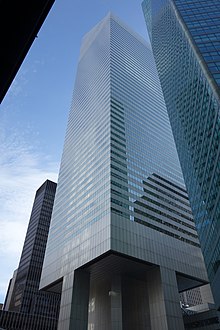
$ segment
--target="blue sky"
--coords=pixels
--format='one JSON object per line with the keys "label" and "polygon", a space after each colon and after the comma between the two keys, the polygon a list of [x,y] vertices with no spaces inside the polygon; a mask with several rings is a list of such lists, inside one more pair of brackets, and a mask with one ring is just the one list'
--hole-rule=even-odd
{"label": "blue sky", "polygon": [[55,0],[54,4],[29,51],[0,107],[0,224],[1,237],[0,242],[0,303],[4,301],[8,282],[18,265],[30,215],[35,193],[39,186],[47,179],[57,181],[58,174],[71,99],[81,40],[84,35],[110,11],[120,18],[135,31],[148,40],[146,28],[141,8],[141,0]]}

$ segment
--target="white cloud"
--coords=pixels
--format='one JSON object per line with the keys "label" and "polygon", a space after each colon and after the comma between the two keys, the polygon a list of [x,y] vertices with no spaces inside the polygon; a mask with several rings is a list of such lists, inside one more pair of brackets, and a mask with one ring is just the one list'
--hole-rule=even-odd
{"label": "white cloud", "polygon": [[28,71],[27,66],[25,70],[23,67],[21,67],[18,73],[15,77],[7,93],[7,96],[11,98],[13,98],[17,97],[22,93],[25,91],[25,87],[28,83]]}
{"label": "white cloud", "polygon": [[56,182],[59,164],[50,162],[48,156],[40,155],[25,142],[20,135],[16,133],[6,137],[2,129],[0,137],[0,203],[1,207],[0,212],[0,296],[0,302],[3,302],[9,280],[13,274],[18,265],[27,228],[36,191],[45,180],[49,179]]}

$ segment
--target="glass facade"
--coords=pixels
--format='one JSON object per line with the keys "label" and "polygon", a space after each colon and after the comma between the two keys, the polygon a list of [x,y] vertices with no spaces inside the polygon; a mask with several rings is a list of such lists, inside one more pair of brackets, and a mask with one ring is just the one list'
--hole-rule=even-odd
{"label": "glass facade", "polygon": [[[93,275],[108,270],[107,274],[102,273],[103,285],[109,281],[120,290],[120,283],[107,277],[117,269],[121,273],[121,265],[114,256],[103,267],[100,258],[109,253],[116,253],[170,269],[175,283],[172,288],[177,288],[175,271],[206,282],[206,273],[193,220],[170,125],[151,49],[142,38],[137,35],[112,14],[109,14],[83,38],[66,136],[52,218],[41,281],[41,287],[51,287],[63,278],[61,306],[59,329],[69,329],[75,325],[74,317],[78,300],[73,297],[72,289],[75,283],[83,283],[82,287],[86,289],[87,275],[91,274],[90,306],[93,306],[95,297],[97,302],[102,293],[93,279]],[[94,327],[110,329],[108,320],[111,310],[106,314],[101,312],[103,305],[110,308],[109,298],[103,298],[102,303],[96,302],[96,316],[89,312],[89,329]],[[179,295],[174,295],[178,299],[172,304],[177,304],[172,312],[177,311],[176,318],[180,321],[178,329],[182,329],[182,318],[179,306]],[[132,320],[133,328],[141,329],[137,320]],[[82,289],[81,300],[86,299],[86,290]],[[82,329],[87,329],[86,316],[84,318]],[[86,274],[79,273],[82,269],[86,269]],[[81,284],[75,290],[77,296]],[[124,307],[127,316],[130,312]],[[145,328],[149,325],[146,319]],[[133,272],[137,266],[133,264]]]}
{"label": "glass facade", "polygon": [[154,55],[177,148],[184,177],[189,195],[199,237],[208,272],[212,285],[217,304],[220,305],[219,287],[220,279],[220,184],[220,111],[219,69],[220,51],[220,23],[219,19],[220,1],[184,0],[162,0],[157,2],[144,0],[142,5],[150,36]]}
{"label": "glass facade", "polygon": [[211,74],[218,86],[220,86],[220,18],[220,5],[218,0],[207,1],[195,0],[194,1],[190,0],[182,1],[184,0],[174,0],[177,8],[190,33],[204,60]]}

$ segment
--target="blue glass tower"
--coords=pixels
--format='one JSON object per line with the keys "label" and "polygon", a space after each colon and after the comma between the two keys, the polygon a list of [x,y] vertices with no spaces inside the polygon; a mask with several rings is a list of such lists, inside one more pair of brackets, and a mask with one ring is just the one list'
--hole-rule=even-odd
{"label": "blue glass tower", "polygon": [[59,329],[122,329],[183,330],[184,326],[179,301],[179,292],[207,282],[207,276],[181,171],[158,77],[152,53],[148,44],[110,13],[101,22],[85,35],[82,44],[63,153],[41,281],[41,288],[52,291],[62,290],[61,307],[59,321]]}
{"label": "blue glass tower", "polygon": [[220,170],[220,78],[220,2],[216,0],[209,1],[197,0],[164,0],[158,1],[144,0],[142,5],[152,45],[154,55],[174,136],[183,173],[189,195],[199,237],[213,291],[218,309],[220,306]]}

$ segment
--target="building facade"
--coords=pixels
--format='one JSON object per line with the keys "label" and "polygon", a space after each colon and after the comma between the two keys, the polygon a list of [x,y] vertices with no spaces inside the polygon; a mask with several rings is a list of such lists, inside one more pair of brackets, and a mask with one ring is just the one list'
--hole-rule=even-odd
{"label": "building facade", "polygon": [[147,43],[110,13],[83,38],[60,170],[56,195],[41,279],[41,289],[55,291],[62,290],[61,305],[58,329],[62,330],[73,329],[127,329],[184,330],[179,298],[179,292],[207,283],[207,276],[183,179],[152,53]]}
{"label": "building facade", "polygon": [[15,282],[17,273],[17,269],[16,269],[13,274],[13,277],[10,279],[5,299],[3,306],[4,306],[4,310],[7,311],[9,310],[9,308],[11,301],[14,289]]}
{"label": "building facade", "polygon": [[[45,329],[54,329],[57,323],[59,313],[60,299],[60,294],[56,293],[51,293],[39,291],[39,286],[44,257],[52,211],[57,184],[47,179],[36,192],[35,198],[26,235],[18,269],[14,272],[14,276],[10,282],[4,305],[4,309],[1,315],[1,321],[4,321],[7,326],[13,322],[14,329],[28,329],[34,326],[36,329],[40,327],[40,323],[35,322],[43,322]],[[24,316],[29,314],[30,317]]]}
{"label": "building facade", "polygon": [[3,310],[0,310],[0,330],[40,330],[38,329],[45,330],[56,330],[57,328],[57,319],[55,318],[46,317],[39,315],[34,314],[36,315],[22,313]]}
{"label": "building facade", "polygon": [[164,0],[158,1],[144,0],[142,4],[154,55],[173,132],[182,169],[187,188],[206,265],[217,307],[220,308],[220,171],[220,50],[220,2],[216,0],[209,1],[197,0]]}

